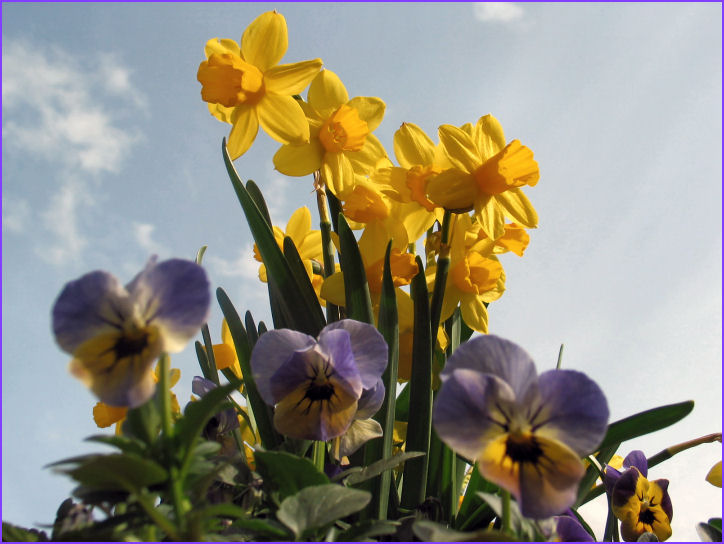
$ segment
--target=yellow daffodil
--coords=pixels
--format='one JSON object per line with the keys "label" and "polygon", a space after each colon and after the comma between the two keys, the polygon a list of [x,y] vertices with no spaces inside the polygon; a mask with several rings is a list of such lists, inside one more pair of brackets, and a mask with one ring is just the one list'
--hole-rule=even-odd
{"label": "yellow daffodil", "polygon": [[239,378],[243,378],[235,347],[226,319],[223,319],[221,333],[222,343],[212,345],[213,353],[217,369],[222,370],[228,368]]}
{"label": "yellow daffodil", "polygon": [[[283,252],[283,241],[285,237],[291,238],[295,245],[316,293],[319,298],[323,277],[313,273],[314,263],[322,264],[323,260],[321,237],[321,232],[317,230],[311,230],[311,211],[305,206],[296,210],[290,218],[283,232],[277,225],[273,227],[274,236],[277,243]],[[259,268],[259,277],[261,281],[267,282],[266,266],[262,263]],[[254,248],[254,257],[257,261],[262,262],[261,256],[255,243]]]}
{"label": "yellow daffodil", "polygon": [[494,241],[505,235],[505,218],[508,217],[524,227],[536,228],[538,219],[535,210],[520,188],[525,185],[535,186],[539,178],[539,168],[532,151],[515,140],[506,145],[503,130],[499,122],[491,114],[480,118],[475,126],[470,125],[460,128],[450,125],[442,125],[439,129],[439,135],[447,157],[455,167],[441,172],[427,183],[427,196],[432,202],[454,211],[466,211],[474,209],[475,215],[486,235]]}
{"label": "yellow daffodil", "polygon": [[706,481],[717,487],[722,488],[722,461],[718,461],[710,470],[707,474]]}
{"label": "yellow daffodil", "polygon": [[[116,435],[120,435],[122,425],[126,417],[128,411],[128,407],[122,406],[112,406],[102,402],[98,402],[93,408],[93,417],[94,421],[99,428],[107,428],[116,423],[115,432]],[[171,368],[169,374],[169,389],[177,384],[180,379],[181,373],[179,369]],[[173,414],[180,415],[180,406],[177,398],[175,394],[171,391],[171,406]],[[157,364],[153,375],[154,383],[160,382],[160,364]]]}
{"label": "yellow daffodil", "polygon": [[260,125],[274,139],[284,144],[296,144],[309,141],[309,127],[302,108],[293,97],[303,91],[321,69],[322,61],[318,59],[290,64],[278,64],[287,51],[288,39],[286,19],[280,14],[273,10],[257,17],[243,33],[240,47],[234,40],[213,38],[205,46],[206,61],[202,62],[198,70],[197,79],[202,85],[201,95],[203,100],[208,103],[211,114],[219,120],[233,125],[227,145],[231,158],[236,159],[248,150],[255,138]]}
{"label": "yellow daffodil", "polygon": [[[492,245],[489,240],[483,240],[466,247],[466,233],[472,229],[472,221],[468,215],[455,215],[451,225],[452,235],[450,254],[450,264],[440,318],[444,320],[450,317],[459,303],[463,319],[468,326],[481,333],[488,333],[488,316],[485,304],[498,299],[504,291],[505,277],[502,266],[492,252]],[[433,286],[437,265],[432,265],[427,268],[426,272],[429,288]]]}
{"label": "yellow daffodil", "polygon": [[372,133],[382,121],[386,104],[380,99],[373,97],[357,97],[350,99],[346,89],[337,75],[329,70],[323,70],[313,79],[308,92],[308,101],[302,104],[309,123],[310,137],[309,143],[283,145],[275,155],[273,161],[276,169],[285,175],[294,176],[304,176],[320,170],[322,182],[339,198],[343,199],[354,188],[356,176],[367,177],[387,156],[380,142]]}

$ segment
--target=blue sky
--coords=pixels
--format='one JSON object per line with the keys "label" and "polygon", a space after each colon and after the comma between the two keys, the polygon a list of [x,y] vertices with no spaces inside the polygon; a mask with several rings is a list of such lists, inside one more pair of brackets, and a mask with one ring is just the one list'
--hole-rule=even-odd
{"label": "blue sky", "polygon": [[[49,523],[73,484],[41,467],[59,459],[100,448],[81,439],[97,432],[90,413],[96,399],[67,372],[68,357],[55,346],[50,330],[50,307],[64,283],[94,269],[106,269],[128,282],[150,255],[193,258],[200,245],[209,245],[205,262],[214,287],[222,285],[240,310],[249,308],[260,320],[269,318],[251,254],[252,240],[220,159],[220,141],[229,128],[209,116],[195,75],[207,40],[214,37],[239,39],[246,25],[263,11],[277,8],[288,20],[290,44],[285,63],[320,57],[341,78],[352,96],[379,96],[387,103],[386,117],[376,133],[391,155],[393,134],[402,122],[415,122],[434,138],[439,124],[460,125],[492,112],[502,123],[508,139],[518,138],[534,151],[541,170],[540,184],[526,191],[541,219],[523,259],[506,254],[507,293],[490,307],[490,331],[522,344],[542,369],[554,366],[560,343],[565,343],[564,366],[588,373],[606,392],[614,420],[662,404],[695,399],[695,411],[680,424],[622,446],[622,454],[639,447],[649,456],[671,445],[721,429],[721,4],[283,4],[103,4],[3,3],[2,332],[3,519],[20,524]],[[694,524],[721,513],[721,492],[704,481],[705,474],[722,455],[719,443],[683,453],[651,471],[651,477],[671,479],[674,540],[696,539]],[[275,224],[284,225],[297,206],[314,206],[310,179],[287,178],[274,171],[271,158],[278,145],[261,132],[251,150],[235,163],[242,176],[256,180],[268,199]],[[191,348],[171,360],[183,372],[176,393],[187,401],[197,364]],[[221,312],[214,307],[209,326],[218,340]],[[599,503],[588,510],[594,517],[602,511]]]}

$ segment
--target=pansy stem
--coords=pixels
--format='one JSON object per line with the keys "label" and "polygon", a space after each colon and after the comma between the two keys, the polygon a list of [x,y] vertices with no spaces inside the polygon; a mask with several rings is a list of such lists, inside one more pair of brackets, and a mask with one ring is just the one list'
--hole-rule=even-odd
{"label": "pansy stem", "polygon": [[511,497],[510,492],[506,490],[502,490],[502,528],[504,533],[508,534],[512,534],[511,525]]}
{"label": "pansy stem", "polygon": [[324,473],[324,468],[326,452],[326,443],[322,441],[314,441],[313,450],[313,461],[316,467],[319,472]]}

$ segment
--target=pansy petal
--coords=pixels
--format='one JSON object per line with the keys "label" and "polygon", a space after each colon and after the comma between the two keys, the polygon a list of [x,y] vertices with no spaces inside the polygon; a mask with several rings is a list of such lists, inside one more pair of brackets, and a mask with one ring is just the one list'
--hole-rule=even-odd
{"label": "pansy petal", "polygon": [[542,456],[538,463],[521,463],[520,468],[520,490],[519,505],[524,516],[538,519],[549,517],[562,512],[573,505],[577,497],[578,485],[585,472],[585,468],[578,455],[564,444],[556,441],[541,438],[536,435],[538,444],[542,451]]}
{"label": "pansy petal", "polygon": [[401,127],[395,132],[393,143],[395,156],[401,167],[408,169],[416,165],[426,166],[433,164],[435,156],[435,145],[429,137],[421,128],[414,124],[410,123],[402,123]]}
{"label": "pansy petal", "polygon": [[163,341],[163,351],[171,353],[181,351],[189,340],[196,334],[207,319],[210,302],[210,292],[209,281],[203,268],[192,261],[177,259],[169,259],[146,269],[131,288],[131,295],[135,304],[139,306],[146,320],[161,328],[160,334]]}
{"label": "pansy petal", "polygon": [[273,158],[274,167],[281,173],[290,176],[296,176],[298,177],[308,175],[321,168],[323,158],[325,151],[321,143],[318,139],[312,139],[310,142],[293,145],[283,145],[275,154]]}
{"label": "pansy petal", "polygon": [[594,538],[586,531],[578,520],[570,516],[566,515],[553,517],[556,523],[556,532],[561,542],[595,542]]}
{"label": "pansy petal", "polygon": [[488,374],[499,377],[512,388],[516,398],[521,399],[529,389],[537,384],[537,378],[535,366],[531,358],[519,345],[491,334],[474,338],[459,346],[448,360],[440,376],[444,382],[456,369],[469,369],[479,373]]}
{"label": "pansy petal", "polygon": [[286,21],[282,14],[270,10],[260,15],[247,27],[242,36],[241,45],[241,53],[245,61],[256,66],[263,72],[278,63],[287,51],[288,45],[288,34]]}
{"label": "pansy petal", "polygon": [[638,514],[639,506],[639,496],[643,497],[645,492],[644,487],[648,487],[646,480],[634,466],[621,474],[614,486],[611,495],[611,501],[613,513],[620,519],[626,517],[628,511],[632,511]]}
{"label": "pansy petal", "polygon": [[364,388],[369,389],[375,386],[387,366],[388,358],[388,347],[384,339],[374,326],[350,319],[343,319],[327,325],[322,331],[319,338],[321,344],[328,332],[342,329],[348,333],[352,352]]}
{"label": "pansy petal", "polygon": [[550,370],[541,374],[538,379],[539,403],[533,410],[535,415],[531,422],[538,435],[564,442],[581,456],[592,452],[601,442],[607,431],[609,411],[606,399],[599,386],[584,374],[573,370]]}
{"label": "pansy petal", "polygon": [[253,349],[250,362],[255,382],[261,396],[267,404],[274,405],[275,401],[271,389],[271,379],[274,374],[285,362],[291,358],[295,351],[308,349],[316,344],[315,338],[302,333],[286,329],[269,331],[260,336]]}
{"label": "pansy petal", "polygon": [[376,421],[372,419],[355,419],[350,426],[340,439],[339,457],[349,456],[359,449],[362,445],[372,439],[383,436],[383,431],[381,425]]}
{"label": "pansy petal", "polygon": [[311,106],[325,118],[340,106],[347,103],[349,99],[347,91],[340,79],[332,70],[324,69],[314,79],[310,85],[308,93],[308,101]]}
{"label": "pansy petal", "polygon": [[310,83],[319,72],[322,66],[321,58],[312,60],[275,66],[271,68],[264,73],[264,82],[266,91],[274,94],[291,96],[300,94]]}
{"label": "pansy petal", "polygon": [[381,377],[373,388],[364,390],[358,402],[358,408],[354,418],[358,419],[367,419],[373,417],[381,407],[384,400],[385,392],[384,384]]}
{"label": "pansy petal", "polygon": [[646,477],[648,476],[648,462],[646,457],[644,453],[640,450],[633,450],[624,458],[623,463],[623,467],[628,468],[632,467],[636,467],[643,476]]}
{"label": "pansy petal", "polygon": [[290,96],[275,95],[267,93],[262,98],[256,107],[260,125],[272,138],[284,144],[299,144],[309,141],[309,125],[303,111],[295,99]]}
{"label": "pansy petal", "polygon": [[[514,394],[509,385],[498,377],[466,368],[457,368],[447,373],[447,377],[439,391],[433,407],[433,425],[440,439],[456,452],[471,460],[477,459],[487,445],[504,435],[503,426],[494,422],[506,420],[499,414],[497,404],[513,402]],[[460,345],[453,355],[464,346]]]}
{"label": "pansy petal", "polygon": [[370,132],[375,130],[380,124],[384,116],[386,105],[380,98],[374,97],[353,97],[346,105],[357,110],[360,118],[365,121]]}
{"label": "pansy petal", "polygon": [[275,408],[274,417],[274,425],[279,432],[287,436],[309,440],[320,440],[325,441],[343,434],[351,424],[357,407],[357,399],[341,389],[327,401],[313,401],[306,396],[306,386],[303,384],[278,403]]}
{"label": "pansy petal", "polygon": [[232,160],[236,159],[245,153],[251,146],[256,137],[259,126],[259,120],[255,109],[247,104],[242,104],[233,109],[231,116],[232,129],[227,144],[227,150]]}
{"label": "pansy petal", "polygon": [[200,397],[202,397],[217,387],[214,382],[203,377],[195,376],[192,380],[192,393]]}
{"label": "pansy petal", "polygon": [[71,354],[84,342],[103,332],[111,332],[120,328],[131,311],[130,301],[126,290],[115,277],[105,271],[94,271],[66,284],[54,304],[52,312],[52,325],[56,341],[63,350]]}
{"label": "pansy petal", "polygon": [[351,394],[359,398],[363,390],[363,385],[358,364],[353,348],[352,341],[349,333],[343,330],[337,329],[328,329],[326,326],[320,333],[318,340],[320,349],[329,356],[330,363],[334,366],[330,370],[336,379],[345,384]]}

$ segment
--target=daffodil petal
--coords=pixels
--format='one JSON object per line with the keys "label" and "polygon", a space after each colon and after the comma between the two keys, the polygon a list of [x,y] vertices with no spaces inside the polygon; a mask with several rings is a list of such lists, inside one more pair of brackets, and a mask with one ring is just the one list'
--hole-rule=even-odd
{"label": "daffodil petal", "polygon": [[286,235],[292,238],[295,244],[303,239],[304,235],[310,231],[311,225],[311,211],[305,206],[304,206],[297,209],[292,215],[287,223],[286,230]]}
{"label": "daffodil petal", "polygon": [[481,162],[485,161],[499,152],[505,147],[505,139],[503,129],[498,120],[489,113],[479,119],[472,132],[472,137],[476,147],[481,153]]}
{"label": "daffodil petal", "polygon": [[122,407],[110,406],[102,402],[98,402],[93,409],[93,417],[96,424],[99,428],[106,428],[120,421],[126,417],[128,411],[128,407]]}
{"label": "daffodil petal", "polygon": [[345,200],[347,195],[351,192],[354,187],[355,181],[355,173],[352,164],[345,154],[341,153],[326,153],[323,160],[321,172],[324,181],[326,185],[338,199]]}
{"label": "daffodil petal", "polygon": [[247,104],[243,104],[233,109],[231,120],[233,126],[227,144],[227,150],[232,160],[236,159],[245,153],[251,146],[256,137],[258,131],[259,123],[256,110]]}
{"label": "daffodil petal", "polygon": [[505,218],[502,207],[497,197],[501,195],[490,196],[492,195],[485,195],[475,201],[475,216],[478,220],[483,231],[490,239],[497,240],[505,234]]}
{"label": "daffodil petal", "polygon": [[242,36],[241,45],[241,54],[245,61],[257,67],[264,72],[279,62],[287,51],[288,45],[288,32],[285,18],[274,10],[260,15],[247,27]]}
{"label": "daffodil petal", "polygon": [[378,164],[387,157],[386,152],[378,138],[372,134],[368,134],[362,147],[359,151],[344,153],[349,160],[355,172],[361,174],[366,175],[370,174],[376,169]]}
{"label": "daffodil petal", "polygon": [[276,169],[283,174],[290,176],[304,176],[312,173],[321,168],[324,155],[324,148],[318,139],[314,139],[309,142],[296,145],[284,145],[277,151],[273,158],[273,163]]}
{"label": "daffodil petal", "polygon": [[395,133],[393,141],[395,156],[401,167],[408,169],[416,165],[420,165],[424,166],[433,164],[435,156],[435,145],[429,137],[421,128],[414,124],[410,123],[403,123]]}
{"label": "daffodil petal", "polygon": [[309,125],[303,111],[295,99],[290,96],[285,96],[266,93],[257,105],[256,108],[261,126],[272,138],[284,144],[299,144],[309,141]]}
{"label": "daffodil petal", "polygon": [[325,118],[329,116],[335,110],[350,100],[346,89],[338,76],[330,70],[326,69],[320,72],[314,79],[310,85],[308,93],[308,101],[313,108]]}
{"label": "daffodil petal", "polygon": [[321,290],[321,296],[327,301],[339,306],[345,306],[345,301],[344,280],[342,272],[336,272],[325,279]]}
{"label": "daffodil petal", "polygon": [[472,174],[482,163],[481,157],[472,140],[471,136],[462,130],[452,125],[441,125],[438,131],[441,144],[444,146],[445,153],[454,167],[465,172]]}
{"label": "daffodil petal", "polygon": [[224,39],[214,38],[207,41],[204,50],[207,59],[213,54],[222,54],[229,53],[238,57],[241,55],[241,50],[237,42],[231,39]]}
{"label": "daffodil petal", "polygon": [[461,300],[461,314],[464,321],[469,327],[478,332],[485,334],[488,332],[488,314],[487,309],[482,300],[478,295],[466,294]]}
{"label": "daffodil petal", "polygon": [[220,121],[225,123],[232,124],[231,118],[235,107],[226,107],[220,104],[216,103],[207,103],[210,114],[216,118]]}
{"label": "daffodil petal", "polygon": [[429,179],[426,190],[428,198],[435,204],[449,210],[454,210],[467,211],[472,209],[478,194],[477,186],[472,175],[454,168],[446,170],[435,176]]}
{"label": "daffodil petal", "polygon": [[307,61],[274,66],[264,73],[264,82],[266,91],[275,94],[292,96],[300,94],[310,83],[319,72],[322,66],[322,59],[315,59]]}
{"label": "daffodil petal", "polygon": [[374,131],[380,124],[384,116],[386,105],[380,98],[374,97],[353,97],[346,105],[357,110],[360,118],[367,123],[369,131]]}
{"label": "daffodil petal", "polygon": [[526,227],[531,228],[537,227],[538,221],[537,213],[528,199],[522,191],[518,188],[513,188],[493,196],[493,197],[505,212],[506,215],[516,222]]}

